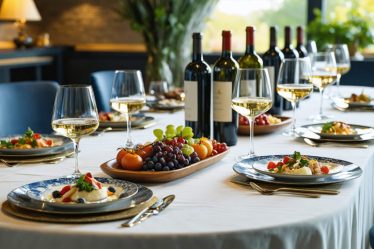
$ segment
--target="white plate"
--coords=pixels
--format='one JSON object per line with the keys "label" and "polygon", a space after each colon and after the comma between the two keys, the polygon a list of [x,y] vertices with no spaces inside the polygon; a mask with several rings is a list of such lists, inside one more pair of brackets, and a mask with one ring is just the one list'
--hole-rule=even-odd
{"label": "white plate", "polygon": [[[320,158],[316,160],[330,166],[331,167],[329,173],[330,174],[312,175],[300,175],[284,174],[274,173],[270,171],[267,169],[267,165],[269,161],[272,161],[276,163],[282,160],[284,156],[278,157],[280,156],[274,156],[273,159],[265,159],[259,160],[253,163],[252,167],[257,171],[260,173],[271,176],[277,179],[293,180],[298,181],[311,181],[316,179],[330,177],[330,176],[338,173],[343,170],[343,166],[341,164],[333,162],[330,160],[326,158]],[[316,159],[315,157],[311,156],[306,156],[311,159]]]}
{"label": "white plate", "polygon": [[[57,135],[52,135],[42,134],[42,138],[43,137],[47,139],[52,139],[53,141],[54,146],[45,148],[41,148],[21,149],[0,149],[0,157],[3,156],[25,156],[29,157],[36,156],[42,156],[55,154],[59,154],[65,152],[74,148],[74,146],[73,141],[69,138],[63,136]],[[23,135],[16,135],[6,138],[0,138],[0,140],[7,140],[9,139],[21,137]]]}
{"label": "white plate", "polygon": [[322,133],[321,134],[322,128],[325,123],[318,123],[320,124],[316,124],[306,125],[302,126],[317,134],[322,138],[337,139],[352,139],[359,138],[363,135],[365,135],[374,133],[374,128],[372,127],[361,125],[351,124],[347,124],[356,132],[355,134],[343,135],[338,135]]}

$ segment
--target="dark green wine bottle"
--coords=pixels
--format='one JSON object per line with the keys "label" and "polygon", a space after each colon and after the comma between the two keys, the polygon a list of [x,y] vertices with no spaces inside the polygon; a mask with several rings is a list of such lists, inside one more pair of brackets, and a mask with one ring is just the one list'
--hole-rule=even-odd
{"label": "dark green wine bottle", "polygon": [[220,142],[224,142],[231,147],[237,143],[237,128],[238,124],[237,119],[237,113],[231,107],[232,91],[234,84],[236,74],[239,67],[237,62],[232,58],[231,43],[231,31],[222,31],[222,53],[220,58],[215,62],[213,70],[213,138]]}

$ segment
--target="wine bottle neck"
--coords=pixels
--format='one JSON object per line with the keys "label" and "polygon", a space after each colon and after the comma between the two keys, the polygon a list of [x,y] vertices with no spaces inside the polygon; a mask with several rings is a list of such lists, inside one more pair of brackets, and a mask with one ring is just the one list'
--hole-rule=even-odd
{"label": "wine bottle neck", "polygon": [[223,31],[222,34],[222,52],[221,56],[224,57],[230,57],[232,56],[231,45],[231,32],[229,31]]}
{"label": "wine bottle neck", "polygon": [[291,39],[292,41],[291,34],[291,28],[289,27],[285,27],[285,47],[291,47]]}
{"label": "wine bottle neck", "polygon": [[249,54],[253,54],[255,50],[254,45],[254,34],[255,30],[254,27],[247,27],[246,30],[246,53]]}
{"label": "wine bottle neck", "polygon": [[297,26],[297,45],[302,45],[304,42],[304,35],[303,28],[299,26],[298,28]]}
{"label": "wine bottle neck", "polygon": [[192,60],[195,61],[201,61],[202,59],[202,42],[201,37],[195,36],[193,36],[193,45]]}
{"label": "wine bottle neck", "polygon": [[275,27],[271,27],[270,30],[270,48],[273,49],[277,46],[277,32]]}

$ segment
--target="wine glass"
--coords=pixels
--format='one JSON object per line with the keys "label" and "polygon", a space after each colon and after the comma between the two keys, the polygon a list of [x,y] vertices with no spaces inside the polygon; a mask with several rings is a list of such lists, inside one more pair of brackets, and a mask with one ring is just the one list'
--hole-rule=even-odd
{"label": "wine glass", "polygon": [[324,52],[322,53],[316,53],[311,55],[312,73],[310,79],[312,84],[318,88],[320,92],[320,110],[318,115],[312,116],[308,118],[314,121],[321,121],[331,118],[323,114],[323,97],[324,91],[328,86],[333,84],[337,79],[337,67],[335,59],[334,53],[330,52]]}
{"label": "wine glass", "polygon": [[73,177],[79,177],[80,175],[78,159],[78,154],[79,144],[81,137],[91,134],[99,127],[99,121],[98,114],[93,91],[90,85],[67,85],[65,86],[61,86],[58,91],[55,99],[52,120],[52,126],[53,130],[62,135],[70,138],[73,140],[75,147],[75,169],[73,173]]}
{"label": "wine glass", "polygon": [[149,90],[149,94],[155,96],[157,98],[159,96],[164,96],[164,94],[168,92],[168,83],[165,81],[151,81],[150,83]]}
{"label": "wine glass", "polygon": [[339,89],[341,76],[347,73],[350,69],[350,60],[348,46],[345,44],[332,44],[334,45],[329,45],[327,49],[328,52],[333,52],[335,57],[337,70],[336,91],[336,93],[338,97],[341,95]]}
{"label": "wine glass", "polygon": [[139,70],[117,70],[115,73],[112,89],[110,100],[111,108],[121,113],[125,116],[127,124],[127,139],[125,144],[125,148],[133,148],[134,144],[131,135],[131,115],[137,112],[142,109],[146,102],[146,97],[144,89],[143,81],[141,73]]}
{"label": "wine glass", "polygon": [[285,59],[281,64],[279,71],[277,89],[277,93],[284,98],[289,101],[290,101],[293,109],[293,119],[291,128],[282,134],[289,136],[297,136],[296,131],[296,106],[297,102],[309,96],[313,89],[313,85],[309,81],[311,73],[311,65],[309,57],[302,58],[295,58]]}
{"label": "wine glass", "polygon": [[251,68],[253,69],[239,69],[237,74],[235,80],[234,86],[232,94],[232,102],[231,107],[237,112],[248,119],[249,123],[250,133],[250,150],[248,154],[237,157],[238,161],[245,159],[250,158],[255,156],[253,138],[254,121],[256,117],[264,113],[270,109],[272,105],[272,91],[269,76],[267,69]]}

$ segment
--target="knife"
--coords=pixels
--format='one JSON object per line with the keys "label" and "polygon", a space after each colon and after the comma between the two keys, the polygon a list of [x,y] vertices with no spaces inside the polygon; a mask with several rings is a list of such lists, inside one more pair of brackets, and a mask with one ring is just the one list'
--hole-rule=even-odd
{"label": "knife", "polygon": [[136,215],[136,216],[122,224],[120,225],[123,227],[131,227],[136,225],[140,223],[146,219],[154,215],[158,215],[161,212],[174,201],[175,197],[175,195],[169,195],[158,201],[149,207],[145,208]]}

